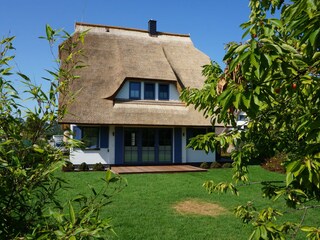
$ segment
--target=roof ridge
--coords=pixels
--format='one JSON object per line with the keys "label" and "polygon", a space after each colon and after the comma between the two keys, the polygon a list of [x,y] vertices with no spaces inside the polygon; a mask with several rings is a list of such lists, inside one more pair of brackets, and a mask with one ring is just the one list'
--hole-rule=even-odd
{"label": "roof ridge", "polygon": [[[119,29],[123,30],[139,32],[148,33],[148,31],[147,30],[132,28],[125,27],[113,26],[108,25],[96,24],[80,22],[76,22],[75,25],[75,29],[77,25],[79,26],[83,26],[99,28],[114,29]],[[183,34],[175,33],[161,32],[157,32],[157,35],[166,35],[173,36],[186,37],[190,37],[190,34]]]}

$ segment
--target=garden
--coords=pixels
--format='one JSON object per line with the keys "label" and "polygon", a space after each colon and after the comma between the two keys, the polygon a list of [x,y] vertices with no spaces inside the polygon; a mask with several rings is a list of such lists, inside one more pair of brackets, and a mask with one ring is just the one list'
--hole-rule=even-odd
{"label": "garden", "polygon": [[[251,181],[245,185],[238,184],[240,195],[236,196],[230,193],[224,194],[208,194],[202,184],[207,180],[222,181],[231,177],[232,169],[228,168],[209,169],[208,172],[192,173],[158,174],[133,174],[125,175],[128,184],[119,192],[115,192],[111,198],[109,203],[101,213],[102,218],[112,217],[111,223],[117,235],[107,233],[107,236],[113,239],[248,239],[253,230],[253,225],[244,223],[235,217],[233,212],[235,207],[241,204],[253,203],[258,208],[269,206],[289,212],[285,217],[278,216],[279,223],[290,221],[298,221],[301,212],[291,210],[284,205],[282,200],[275,202],[262,197],[260,181],[284,181],[286,175],[268,171],[259,166],[250,166],[249,171]],[[106,172],[89,171],[81,172],[59,172],[58,176],[68,181],[70,185],[68,191],[61,191],[61,201],[82,193],[88,195],[91,190],[90,186],[99,189],[100,179],[105,177]],[[319,225],[320,209],[313,209],[306,217],[305,224]],[[298,235],[296,239],[304,239],[303,237]]]}

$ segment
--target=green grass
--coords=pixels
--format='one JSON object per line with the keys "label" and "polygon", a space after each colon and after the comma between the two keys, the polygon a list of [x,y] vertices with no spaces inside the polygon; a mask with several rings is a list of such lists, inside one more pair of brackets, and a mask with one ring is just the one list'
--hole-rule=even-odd
{"label": "green grass", "polygon": [[[113,197],[113,202],[107,206],[103,213],[104,217],[112,217],[112,223],[118,236],[113,239],[227,239],[247,239],[252,230],[251,224],[246,225],[234,216],[232,212],[235,206],[246,203],[248,201],[253,201],[258,209],[268,204],[274,207],[284,207],[278,204],[262,198],[259,184],[244,187],[240,187],[240,197],[229,194],[213,194],[209,195],[202,186],[204,180],[213,180],[217,182],[230,180],[232,174],[230,169],[212,169],[207,172],[197,173],[153,174],[141,174],[123,175],[128,181],[128,185],[124,190]],[[191,215],[182,215],[176,212],[172,206],[179,202],[189,199],[197,199],[208,202],[217,203],[228,210],[226,214],[214,217],[209,216]],[[105,176],[105,172],[72,172],[68,173],[61,173],[61,176],[73,184],[73,188],[61,195],[62,200],[80,193],[85,193],[89,191],[88,184],[97,187],[102,183],[100,179]],[[284,175],[269,172],[257,166],[251,166],[250,171],[251,181],[272,180],[284,180]],[[306,221],[315,225],[319,225],[319,210],[313,210],[312,214],[307,217]],[[288,218],[279,219],[281,222],[291,220],[295,220],[298,214],[291,214]]]}

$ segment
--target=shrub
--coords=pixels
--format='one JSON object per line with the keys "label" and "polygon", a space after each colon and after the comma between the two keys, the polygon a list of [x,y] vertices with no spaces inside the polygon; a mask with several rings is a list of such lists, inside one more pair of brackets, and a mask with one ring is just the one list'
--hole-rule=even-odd
{"label": "shrub", "polygon": [[285,168],[283,165],[283,164],[286,160],[287,159],[287,155],[284,153],[276,153],[275,156],[272,157],[266,160],[262,165],[262,167],[270,171],[278,172],[281,173],[285,173]]}
{"label": "shrub", "polygon": [[89,170],[89,166],[84,162],[82,163],[81,163],[79,167],[79,171],[88,171]]}
{"label": "shrub", "polygon": [[209,164],[207,162],[203,162],[200,164],[200,168],[207,169],[209,169]]}
{"label": "shrub", "polygon": [[222,167],[221,163],[216,162],[212,162],[210,166],[210,168],[221,168]]}
{"label": "shrub", "polygon": [[232,164],[230,163],[224,163],[222,166],[222,168],[232,168]]}
{"label": "shrub", "polygon": [[104,171],[105,169],[104,165],[100,162],[98,163],[97,163],[93,166],[93,170],[96,171]]}
{"label": "shrub", "polygon": [[65,165],[62,166],[62,171],[67,172],[75,171],[74,170],[75,168],[72,162],[68,161],[66,161]]}

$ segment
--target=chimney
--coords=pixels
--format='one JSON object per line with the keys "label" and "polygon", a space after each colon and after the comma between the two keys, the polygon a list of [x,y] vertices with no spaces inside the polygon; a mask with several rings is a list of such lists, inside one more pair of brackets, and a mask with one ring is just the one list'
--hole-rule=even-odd
{"label": "chimney", "polygon": [[149,20],[148,25],[148,31],[150,36],[156,36],[157,34],[157,29],[156,22],[157,24],[156,20]]}

